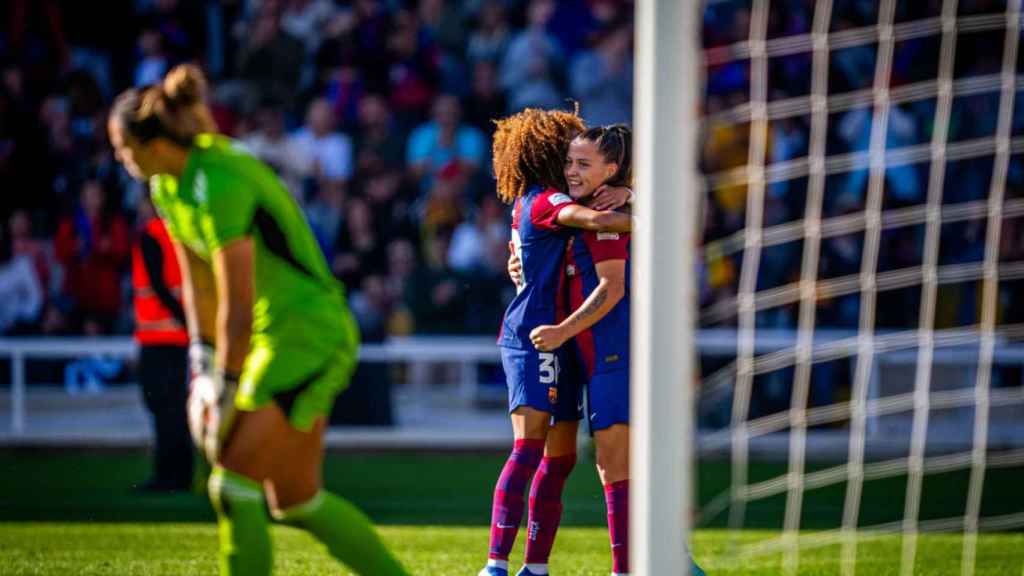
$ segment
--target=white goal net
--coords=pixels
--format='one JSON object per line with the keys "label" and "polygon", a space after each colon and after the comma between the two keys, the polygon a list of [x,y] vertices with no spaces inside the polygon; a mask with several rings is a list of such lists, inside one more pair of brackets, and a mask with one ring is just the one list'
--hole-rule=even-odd
{"label": "white goal net", "polygon": [[[701,500],[697,526],[773,527],[779,535],[755,541],[737,538],[732,560],[778,553],[783,573],[800,573],[801,550],[836,545],[844,574],[855,574],[859,542],[873,534],[900,533],[899,572],[910,576],[919,564],[919,532],[962,532],[961,574],[975,572],[978,532],[1024,527],[1024,505],[986,498],[986,479],[1024,465],[1024,100],[1020,0],[816,0],[710,0],[704,9],[699,62],[704,89],[698,146],[703,184],[696,346],[702,376],[695,401],[700,458],[727,461],[728,487]],[[958,482],[960,502],[934,508],[926,505],[932,484]],[[833,511],[805,507],[815,494],[839,491]],[[762,521],[773,510],[777,526]]]}

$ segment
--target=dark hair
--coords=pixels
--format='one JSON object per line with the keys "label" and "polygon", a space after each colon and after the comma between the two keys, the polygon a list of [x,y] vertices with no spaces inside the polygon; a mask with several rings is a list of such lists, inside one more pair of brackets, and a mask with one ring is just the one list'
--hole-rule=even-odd
{"label": "dark hair", "polygon": [[182,146],[190,147],[195,136],[201,133],[217,131],[211,113],[205,102],[206,80],[199,68],[190,64],[181,64],[172,69],[160,83],[127,90],[118,96],[109,114],[118,121],[125,130],[142,144],[158,137],[166,138]]}
{"label": "dark hair", "polygon": [[530,184],[537,184],[562,190],[566,188],[563,170],[569,144],[574,137],[585,129],[585,125],[576,112],[527,109],[504,119],[498,120],[493,142],[493,165],[496,178],[499,198],[508,204],[523,195]]}
{"label": "dark hair", "polygon": [[627,187],[632,186],[632,154],[631,129],[623,124],[614,124],[614,125],[590,128],[581,133],[578,137],[596,144],[599,152],[607,163],[616,163],[618,170],[604,183],[613,186],[620,186]]}

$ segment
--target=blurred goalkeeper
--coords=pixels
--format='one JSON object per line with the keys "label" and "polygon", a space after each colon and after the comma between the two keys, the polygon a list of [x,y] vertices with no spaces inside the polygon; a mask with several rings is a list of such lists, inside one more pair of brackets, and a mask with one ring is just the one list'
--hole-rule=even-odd
{"label": "blurred goalkeeper", "polygon": [[322,441],[325,421],[336,395],[345,388],[356,362],[359,335],[344,298],[342,287],[335,281],[299,209],[272,171],[229,139],[215,134],[215,126],[204,100],[205,80],[196,66],[184,65],[172,69],[160,84],[126,91],[116,99],[107,127],[118,159],[137,180],[149,179],[153,201],[164,220],[181,262],[185,310],[190,336],[191,387],[188,406],[190,430],[197,445],[213,465],[208,488],[219,521],[221,575],[266,575],[272,567],[268,509],[274,520],[306,530],[326,545],[329,552],[359,574],[378,576],[407,574],[384,546],[367,517],[346,501],[321,489]]}

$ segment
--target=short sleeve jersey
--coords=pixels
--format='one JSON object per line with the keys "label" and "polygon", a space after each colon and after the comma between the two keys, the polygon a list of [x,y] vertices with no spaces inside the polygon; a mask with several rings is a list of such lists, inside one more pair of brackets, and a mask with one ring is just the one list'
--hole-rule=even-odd
{"label": "short sleeve jersey", "polygon": [[219,250],[237,239],[251,236],[254,240],[254,296],[252,334],[253,342],[273,347],[300,350],[304,353],[329,352],[342,343],[358,343],[358,334],[344,328],[345,301],[342,286],[331,274],[317,243],[298,206],[273,172],[236,142],[221,136],[203,134],[196,138],[180,181],[166,175],[156,176],[151,180],[152,199],[171,236],[207,261]]}
{"label": "short sleeve jersey", "polygon": [[564,227],[558,224],[558,216],[563,209],[575,204],[569,196],[554,189],[546,189],[539,187],[531,187],[525,195],[516,200],[513,208],[512,231],[512,243],[521,263],[523,282],[506,311],[498,340],[499,345],[507,348],[532,349],[529,337],[530,331],[537,326],[555,323],[560,291],[564,278],[562,266],[568,235]]}
{"label": "short sleeve jersey", "polygon": [[578,309],[599,284],[596,264],[610,260],[626,260],[626,295],[600,320],[576,337],[577,346],[588,375],[629,368],[629,356],[630,311],[629,296],[629,267],[630,235],[626,233],[579,231],[574,235],[566,252],[565,272],[568,280],[569,308],[570,313]]}

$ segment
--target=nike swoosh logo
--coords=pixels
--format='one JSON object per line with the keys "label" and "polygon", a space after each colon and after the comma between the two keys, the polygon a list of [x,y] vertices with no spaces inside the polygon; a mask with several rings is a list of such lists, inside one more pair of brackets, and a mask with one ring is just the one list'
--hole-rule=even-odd
{"label": "nike swoosh logo", "polygon": [[615,548],[622,547],[623,545],[623,543],[616,543],[611,545],[611,548]]}
{"label": "nike swoosh logo", "polygon": [[496,527],[500,529],[506,529],[519,527],[517,525],[505,524],[498,523],[497,522]]}
{"label": "nike swoosh logo", "polygon": [[597,414],[596,412],[590,415],[590,419],[592,420],[596,418]]}

